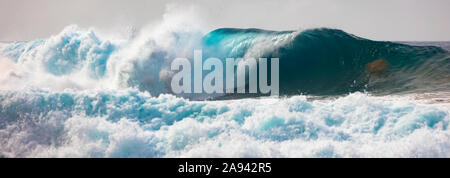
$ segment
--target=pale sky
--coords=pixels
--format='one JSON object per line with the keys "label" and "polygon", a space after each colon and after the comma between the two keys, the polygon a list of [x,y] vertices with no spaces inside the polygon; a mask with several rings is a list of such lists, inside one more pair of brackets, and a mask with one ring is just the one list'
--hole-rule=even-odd
{"label": "pale sky", "polygon": [[225,27],[248,28],[260,28],[272,30],[287,30],[306,29],[318,27],[338,28],[355,35],[375,40],[408,41],[450,41],[450,0],[246,0],[126,0],[0,0],[0,41],[19,41],[46,38],[61,31],[66,25],[75,24],[84,28],[92,27],[105,30],[119,29],[128,26],[139,28],[155,21],[161,20],[168,7],[176,7],[174,10],[194,7],[202,23],[206,23],[210,29]]}

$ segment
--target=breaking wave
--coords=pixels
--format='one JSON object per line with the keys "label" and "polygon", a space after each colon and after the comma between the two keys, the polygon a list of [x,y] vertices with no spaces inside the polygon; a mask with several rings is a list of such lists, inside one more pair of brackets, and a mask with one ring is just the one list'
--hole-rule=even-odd
{"label": "breaking wave", "polygon": [[71,25],[61,33],[46,40],[5,44],[0,46],[1,54],[13,61],[15,68],[2,76],[3,88],[46,87],[58,89],[73,88],[79,89],[104,88],[121,89],[130,87],[149,92],[154,96],[164,93],[171,93],[170,82],[173,73],[170,69],[170,62],[177,57],[187,57],[192,59],[194,49],[203,49],[204,55],[203,59],[214,57],[224,60],[228,57],[239,58],[280,57],[280,91],[282,95],[310,94],[317,95],[337,95],[360,91],[365,91],[382,95],[403,92],[423,92],[446,91],[450,88],[450,53],[442,48],[431,46],[413,46],[389,42],[378,42],[357,37],[339,30],[327,29],[317,29],[302,31],[283,31],[279,32],[254,29],[217,29],[205,35],[197,31],[175,31],[149,35],[145,33],[136,39],[108,40],[102,39],[92,30],[82,31]]}
{"label": "breaking wave", "polygon": [[208,34],[204,39],[206,50],[211,56],[219,54],[220,58],[233,57],[237,58],[260,57],[275,57],[280,59],[280,93],[286,95],[302,94],[325,95],[336,95],[359,91],[366,91],[382,95],[403,92],[417,92],[448,91],[450,74],[450,57],[449,52],[441,48],[433,46],[413,46],[391,42],[384,42],[367,40],[335,29],[316,29],[301,31],[270,31],[255,29],[218,29]]}
{"label": "breaking wave", "polygon": [[[447,51],[438,47],[426,46],[413,46],[389,42],[370,41],[334,29],[315,29],[303,31],[285,31],[279,32],[251,29],[220,29],[207,33],[192,29],[181,29],[144,31],[124,37],[107,38],[90,29],[86,30],[70,25],[60,33],[47,39],[24,42],[0,43],[0,156],[5,157],[450,157],[450,145],[448,91],[450,62]],[[169,64],[175,57],[192,57],[193,49],[201,49],[206,57],[280,57],[280,93],[287,96],[276,98],[269,97],[208,101],[195,101],[170,94],[168,84],[172,75]]]}

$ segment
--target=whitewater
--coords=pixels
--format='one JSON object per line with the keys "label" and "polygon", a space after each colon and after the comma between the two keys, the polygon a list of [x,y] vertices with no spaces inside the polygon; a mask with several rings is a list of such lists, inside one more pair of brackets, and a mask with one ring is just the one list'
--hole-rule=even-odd
{"label": "whitewater", "polygon": [[[195,29],[177,29],[165,28],[124,35],[101,35],[93,29],[83,29],[73,25],[46,39],[23,42],[0,42],[0,157],[450,157],[450,116],[449,69],[448,50],[432,46],[418,47],[394,43],[371,42],[339,31],[324,29],[308,31],[293,31],[277,32],[254,30],[221,29],[208,33]],[[191,56],[194,48],[204,48],[206,54],[233,57],[285,55],[286,58],[297,58],[299,50],[310,51],[321,44],[311,39],[330,39],[336,40],[331,44],[358,41],[377,50],[358,51],[357,58],[345,59],[351,54],[343,54],[335,63],[343,65],[342,70],[334,70],[329,66],[324,66],[324,73],[302,73],[294,82],[310,82],[302,76],[328,80],[319,80],[332,85],[333,92],[327,91],[322,82],[280,86],[288,93],[279,97],[223,98],[209,100],[173,95],[167,87],[173,72],[169,70],[171,61],[177,57]],[[388,74],[374,79],[366,76],[364,69],[368,53],[375,59],[379,57],[392,57],[388,60],[393,68]],[[406,58],[414,60],[396,64],[395,59],[402,60]],[[329,56],[320,56],[315,59],[330,61]],[[300,63],[314,67],[324,63]],[[403,73],[417,77],[404,79]],[[339,81],[324,74],[341,77]],[[293,80],[288,79],[284,82],[289,85]],[[284,67],[288,71],[296,70]]]}

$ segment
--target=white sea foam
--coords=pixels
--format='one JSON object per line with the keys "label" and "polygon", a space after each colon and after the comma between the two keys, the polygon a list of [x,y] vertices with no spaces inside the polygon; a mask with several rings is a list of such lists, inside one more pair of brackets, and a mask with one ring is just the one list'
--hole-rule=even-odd
{"label": "white sea foam", "polygon": [[41,91],[27,91],[3,92],[0,96],[0,116],[2,120],[0,130],[0,153],[6,157],[450,157],[450,133],[448,129],[450,108],[448,104],[440,104],[430,105],[417,103],[413,100],[393,100],[386,97],[376,97],[361,93],[356,93],[333,100],[322,100],[308,101],[306,96],[295,96],[287,98],[272,98],[214,101],[190,101],[170,95],[162,95],[154,98],[148,94],[133,90],[121,91],[77,91],[53,92]]}
{"label": "white sea foam", "polygon": [[116,89],[137,88],[148,91],[155,96],[161,93],[167,93],[171,75],[170,62],[177,57],[183,57],[190,56],[194,49],[199,46],[204,32],[199,28],[186,21],[186,19],[177,14],[173,15],[167,14],[162,22],[150,27],[144,28],[137,33],[133,31],[129,38],[116,38],[97,32],[93,29],[84,29],[74,25],[66,27],[62,32],[47,39],[24,42],[0,43],[0,53],[2,68],[8,67],[8,72],[13,65],[17,66],[14,71],[7,73],[3,70],[0,74],[0,81],[5,84],[0,86],[0,90],[12,90],[30,88],[44,88],[56,91],[62,91],[66,89],[84,90],[89,89]]}

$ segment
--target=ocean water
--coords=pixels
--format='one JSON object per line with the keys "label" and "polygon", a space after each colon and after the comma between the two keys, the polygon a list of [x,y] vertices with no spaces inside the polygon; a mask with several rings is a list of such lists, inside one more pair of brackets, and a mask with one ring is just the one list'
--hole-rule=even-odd
{"label": "ocean water", "polygon": [[[61,32],[46,39],[32,41],[0,43],[0,157],[7,157],[450,157],[450,132],[448,128],[450,119],[450,56],[448,50],[449,42],[384,42],[367,40],[336,29],[315,29],[300,31],[271,31],[255,29],[219,29],[209,32],[192,29],[168,29],[147,31],[129,35],[103,35],[92,29],[81,29],[76,26],[68,26]],[[177,57],[191,57],[194,49],[203,49],[205,58],[212,56],[222,59],[229,57],[280,57],[280,97],[260,96],[216,96],[207,100],[199,96],[185,96],[172,94],[167,86],[171,77],[170,62]],[[389,65],[380,72],[370,72],[367,65],[378,58]]]}

